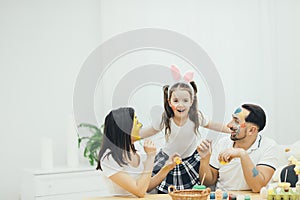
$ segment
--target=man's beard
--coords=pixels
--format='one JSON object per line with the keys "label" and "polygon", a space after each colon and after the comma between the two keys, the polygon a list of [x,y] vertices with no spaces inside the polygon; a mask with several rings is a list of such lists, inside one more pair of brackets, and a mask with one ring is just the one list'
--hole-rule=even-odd
{"label": "man's beard", "polygon": [[245,136],[241,138],[239,138],[235,137],[239,135],[239,133],[238,133],[233,136],[232,134],[230,138],[232,141],[244,140],[242,139],[246,138],[246,134]]}

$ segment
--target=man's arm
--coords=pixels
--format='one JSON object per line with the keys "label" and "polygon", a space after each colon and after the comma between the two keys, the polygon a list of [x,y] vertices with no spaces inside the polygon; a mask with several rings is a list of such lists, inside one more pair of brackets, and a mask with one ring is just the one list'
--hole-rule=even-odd
{"label": "man's arm", "polygon": [[209,165],[209,158],[207,159],[201,159],[199,170],[199,181],[201,182],[204,175],[205,173],[204,185],[211,186],[211,185],[215,185],[217,181],[218,174],[218,170],[214,168]]}
{"label": "man's arm", "polygon": [[275,171],[272,167],[263,165],[255,166],[252,161],[248,154],[244,149],[240,148],[231,148],[226,150],[219,155],[219,159],[228,162],[232,159],[235,158],[240,158],[243,172],[245,180],[253,192],[260,192],[260,189],[264,186],[266,186],[272,177]]}
{"label": "man's arm", "polygon": [[203,140],[199,146],[197,148],[198,154],[200,155],[201,159],[199,170],[199,178],[201,182],[205,174],[204,184],[208,186],[213,185],[217,182],[218,172],[218,170],[214,168],[209,165],[211,154],[211,149],[212,149],[211,145],[211,141],[207,140]]}
{"label": "man's arm", "polygon": [[255,166],[250,158],[248,154],[244,149],[240,149],[240,155],[241,163],[245,179],[247,183],[254,193],[255,192],[260,192],[260,189],[264,186],[266,186],[272,177],[274,173],[275,170],[269,166],[259,165],[260,166]]}

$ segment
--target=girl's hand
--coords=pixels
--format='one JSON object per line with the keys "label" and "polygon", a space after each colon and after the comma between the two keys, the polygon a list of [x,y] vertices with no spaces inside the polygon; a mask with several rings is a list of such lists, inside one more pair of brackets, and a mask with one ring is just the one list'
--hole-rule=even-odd
{"label": "girl's hand", "polygon": [[145,151],[147,155],[156,155],[156,148],[152,140],[148,139],[147,138],[144,142],[143,148],[144,146],[144,151]]}
{"label": "girl's hand", "polygon": [[204,139],[197,148],[197,151],[201,158],[204,158],[209,155],[210,156],[212,149],[212,141],[210,140]]}

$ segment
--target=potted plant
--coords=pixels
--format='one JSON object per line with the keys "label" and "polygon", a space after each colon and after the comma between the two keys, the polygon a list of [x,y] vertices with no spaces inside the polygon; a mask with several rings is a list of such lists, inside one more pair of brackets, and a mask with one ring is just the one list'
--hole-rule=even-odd
{"label": "potted plant", "polygon": [[97,126],[90,124],[86,123],[82,123],[78,125],[78,128],[88,128],[91,133],[92,133],[91,136],[85,136],[81,137],[78,133],[78,148],[80,148],[80,146],[83,140],[85,140],[87,141],[85,146],[84,149],[84,157],[88,158],[89,160],[90,165],[94,166],[94,164],[98,162],[98,154],[102,143],[103,135],[103,131],[104,125],[103,125],[98,128]]}

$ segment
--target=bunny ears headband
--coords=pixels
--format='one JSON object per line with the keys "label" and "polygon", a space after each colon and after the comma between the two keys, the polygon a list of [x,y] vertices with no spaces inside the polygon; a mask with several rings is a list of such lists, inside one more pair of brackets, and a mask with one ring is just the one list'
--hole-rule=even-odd
{"label": "bunny ears headband", "polygon": [[174,65],[171,65],[171,71],[173,78],[176,82],[183,82],[187,84],[190,88],[192,92],[192,96],[194,96],[194,89],[191,85],[190,82],[193,81],[194,72],[190,71],[187,71],[183,76],[183,78],[179,69],[179,68]]}
{"label": "bunny ears headband", "polygon": [[194,72],[189,71],[185,73],[183,77],[182,76],[180,71],[179,68],[178,69],[175,65],[171,65],[171,69],[172,75],[174,80],[178,81],[182,81],[182,80],[188,83],[189,83],[193,80]]}

